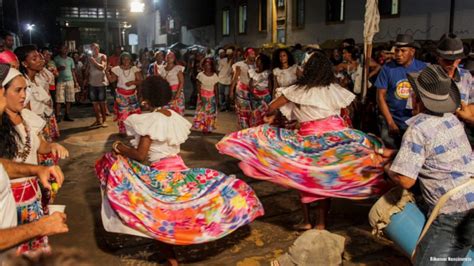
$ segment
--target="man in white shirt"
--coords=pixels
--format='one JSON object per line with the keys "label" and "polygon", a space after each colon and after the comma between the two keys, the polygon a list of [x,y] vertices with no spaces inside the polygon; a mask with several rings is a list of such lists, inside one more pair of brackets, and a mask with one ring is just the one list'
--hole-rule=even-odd
{"label": "man in white shirt", "polygon": [[227,111],[230,107],[229,95],[230,85],[232,80],[232,76],[233,50],[229,48],[224,53],[223,49],[219,50],[218,69],[219,85],[218,83],[219,95],[219,101],[220,111]]}

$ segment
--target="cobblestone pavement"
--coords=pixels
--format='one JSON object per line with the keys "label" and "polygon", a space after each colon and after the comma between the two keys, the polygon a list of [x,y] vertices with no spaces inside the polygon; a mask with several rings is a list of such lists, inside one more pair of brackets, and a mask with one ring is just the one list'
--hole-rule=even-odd
{"label": "cobblestone pavement", "polygon": [[[100,191],[93,167],[95,162],[105,151],[109,151],[114,140],[119,139],[115,123],[108,121],[109,127],[91,130],[87,128],[93,121],[90,106],[74,107],[74,112],[79,118],[74,122],[60,122],[62,138],[58,141],[70,150],[71,158],[60,163],[66,176],[66,181],[59,193],[56,202],[67,206],[66,210],[70,230],[68,234],[51,237],[52,247],[76,247],[87,252],[96,265],[162,265],[163,260],[154,241],[137,237],[107,233],[102,226],[100,216]],[[243,176],[234,159],[219,154],[213,145],[227,133],[236,130],[235,115],[227,112],[219,114],[217,132],[205,135],[199,132],[193,132],[188,140],[182,147],[182,155],[186,163],[191,167],[207,167],[216,169],[228,174],[235,174],[250,184],[255,190],[264,205],[266,214],[251,224],[241,228],[227,237],[211,243],[191,246],[181,246],[174,248],[182,265],[235,265],[244,266],[269,265],[270,261],[284,252],[299,235],[290,228],[301,219],[300,206],[297,193],[267,182],[260,181]],[[343,255],[345,265],[409,265],[409,261],[387,240],[374,238],[371,234],[367,219],[367,215],[373,201],[360,201],[334,200],[332,205],[328,230],[346,237],[345,251]],[[188,110],[187,118],[192,119],[192,112]]]}

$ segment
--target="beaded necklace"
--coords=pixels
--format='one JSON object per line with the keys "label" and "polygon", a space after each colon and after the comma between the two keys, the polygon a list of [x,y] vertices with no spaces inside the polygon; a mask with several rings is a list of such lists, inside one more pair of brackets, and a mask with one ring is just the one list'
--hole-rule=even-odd
{"label": "beaded necklace", "polygon": [[22,124],[24,127],[26,135],[25,141],[23,144],[23,145],[22,149],[19,149],[17,156],[17,157],[22,160],[20,161],[24,163],[30,154],[31,152],[32,147],[31,146],[31,139],[30,130],[23,118]]}

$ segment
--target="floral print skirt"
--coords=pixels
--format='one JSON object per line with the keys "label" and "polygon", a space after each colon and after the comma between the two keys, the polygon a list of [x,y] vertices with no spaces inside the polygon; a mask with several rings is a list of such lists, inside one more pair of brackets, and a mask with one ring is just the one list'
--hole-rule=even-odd
{"label": "floral print skirt", "polygon": [[226,236],[241,226],[249,223],[264,213],[263,208],[255,193],[245,182],[212,169],[202,168],[187,168],[179,156],[175,156],[163,159],[156,163],[148,166],[120,156],[116,158],[108,153],[96,163],[96,171],[102,188],[112,208],[124,224],[134,229],[160,241],[171,244],[180,245],[196,244],[212,241]]}
{"label": "floral print skirt", "polygon": [[235,104],[238,120],[238,124],[240,129],[245,129],[249,127],[250,125],[250,121],[252,113],[251,103],[250,99],[249,86],[239,81],[236,88],[235,95]]}
{"label": "floral print skirt", "polygon": [[[38,220],[45,215],[41,200],[42,194],[38,182],[36,178],[26,178],[21,180],[16,180],[11,182],[11,187],[17,208],[18,225],[27,224]],[[43,236],[28,241],[19,245],[17,249],[17,254],[23,254],[49,252],[50,248],[47,236]]]}
{"label": "floral print skirt", "polygon": [[214,91],[208,91],[201,88],[200,94],[198,98],[196,110],[193,123],[193,128],[201,130],[204,132],[211,132],[215,130],[216,119],[217,115],[217,106],[216,97]]}
{"label": "floral print skirt", "polygon": [[347,128],[339,117],[331,117],[323,120],[301,123],[300,130],[293,130],[274,127],[267,124],[232,133],[223,138],[216,146],[220,152],[241,160],[240,167],[246,175],[279,184],[283,186],[299,190],[301,194],[301,202],[306,203],[332,197],[355,199],[363,199],[382,194],[388,187],[383,178],[384,173],[382,165],[376,164],[373,159],[375,155],[375,148],[381,146],[380,142],[375,138],[360,131]]}
{"label": "floral print skirt", "polygon": [[179,96],[177,98],[176,96],[179,85],[180,84],[174,84],[176,85],[171,85],[170,87],[172,91],[172,99],[170,103],[165,107],[169,109],[170,109],[181,115],[184,115],[185,109],[185,102],[184,93],[182,90]]}
{"label": "floral print skirt", "polygon": [[268,108],[268,106],[272,100],[272,97],[269,90],[267,88],[266,90],[258,92],[259,93],[252,93],[251,98],[251,104],[252,112],[250,122],[250,126],[252,127],[260,125],[264,123],[263,119],[267,112]]}
{"label": "floral print skirt", "polygon": [[60,134],[60,133],[56,118],[54,113],[53,112],[50,116],[44,115],[42,117],[46,122],[45,126],[43,129],[42,134],[46,141],[48,142],[52,142],[59,138]]}
{"label": "floral print skirt", "polygon": [[136,92],[136,90],[125,90],[117,87],[116,92],[116,96],[114,108],[116,112],[119,130],[119,133],[124,134],[126,133],[124,122],[130,115],[135,114],[140,114],[141,111]]}

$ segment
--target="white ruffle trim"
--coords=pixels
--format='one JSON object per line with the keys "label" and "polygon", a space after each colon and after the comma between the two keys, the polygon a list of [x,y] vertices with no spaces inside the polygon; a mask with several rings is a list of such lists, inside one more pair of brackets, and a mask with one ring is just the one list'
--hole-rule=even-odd
{"label": "white ruffle trim", "polygon": [[131,136],[148,136],[153,140],[167,143],[170,145],[180,145],[186,141],[190,133],[191,123],[185,119],[185,118],[171,110],[167,110],[173,114],[169,117],[159,112],[154,112],[143,114],[134,114],[128,117],[124,123],[127,131],[127,134]]}
{"label": "white ruffle trim", "polygon": [[299,88],[296,84],[285,88],[279,88],[278,90],[290,101],[296,104],[313,106],[324,109],[329,110],[344,108],[351,104],[351,102],[355,99],[355,95],[349,91],[337,84],[334,83],[326,87],[314,87],[309,89],[303,88]]}

